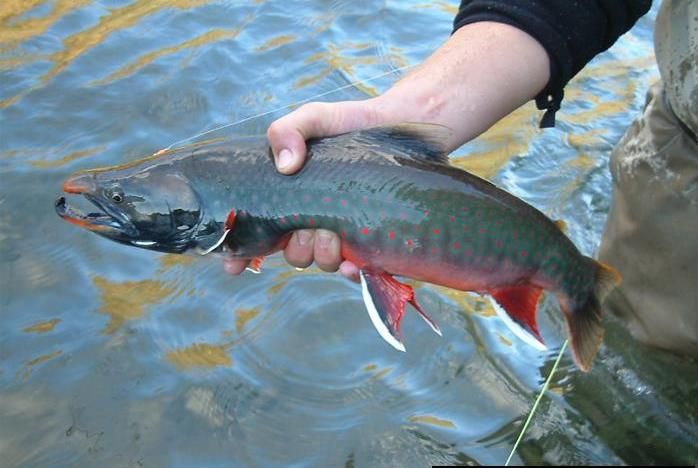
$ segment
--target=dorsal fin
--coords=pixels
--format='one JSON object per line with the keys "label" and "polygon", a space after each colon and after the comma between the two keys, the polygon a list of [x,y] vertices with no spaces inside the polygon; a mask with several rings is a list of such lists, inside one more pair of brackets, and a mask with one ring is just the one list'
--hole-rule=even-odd
{"label": "dorsal fin", "polygon": [[453,131],[444,126],[436,124],[414,123],[407,122],[394,125],[377,127],[357,132],[357,137],[377,141],[384,145],[395,147],[400,153],[418,160],[448,164],[448,154],[446,148],[446,143]]}

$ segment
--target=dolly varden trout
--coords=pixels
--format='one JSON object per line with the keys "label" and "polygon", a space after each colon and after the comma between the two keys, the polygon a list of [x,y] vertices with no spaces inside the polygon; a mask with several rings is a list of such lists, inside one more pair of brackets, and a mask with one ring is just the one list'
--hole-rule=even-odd
{"label": "dolly varden trout", "polygon": [[447,156],[438,143],[442,127],[409,124],[383,127],[308,141],[308,159],[301,171],[291,177],[277,173],[268,144],[263,137],[215,141],[160,153],[126,165],[82,172],[70,177],[62,188],[69,194],[83,194],[99,211],[85,214],[68,205],[63,196],[56,201],[57,212],[64,219],[115,241],[161,252],[216,252],[253,261],[253,266],[259,266],[263,257],[283,248],[293,229],[322,228],[340,235],[342,256],[359,267],[363,297],[371,318],[383,339],[404,352],[399,326],[408,301],[438,334],[439,329],[417,304],[412,288],[395,280],[395,274],[460,290],[491,295],[511,318],[540,341],[535,315],[542,289],[555,293],[564,315],[574,360],[582,370],[588,370],[602,338],[600,300],[621,280],[615,270],[581,254],[555,223],[533,207],[484,180],[448,164]]}

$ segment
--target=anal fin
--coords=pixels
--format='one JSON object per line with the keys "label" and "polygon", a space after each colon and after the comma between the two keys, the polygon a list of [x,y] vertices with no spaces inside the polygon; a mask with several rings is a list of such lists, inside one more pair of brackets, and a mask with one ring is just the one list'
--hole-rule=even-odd
{"label": "anal fin", "polygon": [[[536,317],[537,305],[541,295],[542,289],[524,285],[519,286],[513,286],[497,289],[490,294],[497,304],[506,312],[506,316],[502,317],[513,333],[526,342],[539,349],[546,349],[536,323]],[[506,320],[509,319],[521,328],[515,327]],[[535,338],[536,342],[530,340],[529,335]],[[521,329],[528,333],[522,334]],[[495,311],[500,312],[495,306]]]}
{"label": "anal fin", "polygon": [[360,276],[363,298],[372,322],[381,337],[396,349],[405,352],[405,347],[401,340],[400,325],[404,313],[406,302],[412,304],[421,316],[437,334],[442,335],[436,324],[422,309],[416,301],[414,291],[410,286],[400,283],[387,273],[361,270]]}

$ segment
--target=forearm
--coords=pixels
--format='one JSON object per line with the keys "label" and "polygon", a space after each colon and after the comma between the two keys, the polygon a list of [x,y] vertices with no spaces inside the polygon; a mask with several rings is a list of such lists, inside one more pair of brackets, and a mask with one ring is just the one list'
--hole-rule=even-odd
{"label": "forearm", "polygon": [[481,22],[467,25],[455,32],[449,40],[416,69],[403,78],[382,95],[374,99],[377,121],[383,124],[407,121],[441,124],[453,131],[447,145],[450,151],[483,132],[503,117],[537,95],[548,82],[550,69],[548,55],[541,45],[529,35],[509,25],[491,22]]}

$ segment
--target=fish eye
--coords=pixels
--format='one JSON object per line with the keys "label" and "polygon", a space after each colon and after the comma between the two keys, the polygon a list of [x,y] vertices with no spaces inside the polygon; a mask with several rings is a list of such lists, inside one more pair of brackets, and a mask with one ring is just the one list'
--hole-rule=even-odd
{"label": "fish eye", "polygon": [[115,188],[110,190],[106,193],[107,197],[111,199],[111,201],[117,204],[121,204],[124,200],[124,196],[123,191],[119,188]]}

